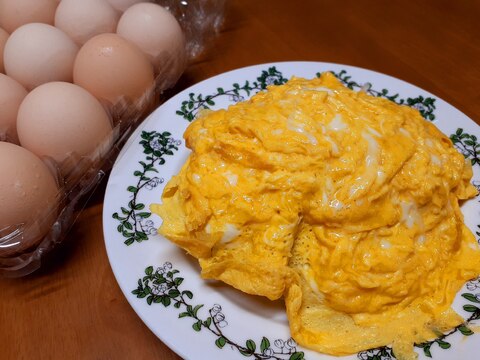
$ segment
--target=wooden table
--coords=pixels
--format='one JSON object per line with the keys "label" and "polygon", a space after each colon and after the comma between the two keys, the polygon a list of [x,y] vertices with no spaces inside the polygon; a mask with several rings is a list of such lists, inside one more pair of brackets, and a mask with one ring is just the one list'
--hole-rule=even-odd
{"label": "wooden table", "polygon": [[[400,78],[430,91],[453,105],[480,123],[480,1],[470,0],[387,1],[375,0],[324,1],[320,0],[228,0],[225,24],[213,47],[200,61],[190,66],[174,90],[175,93],[199,81],[228,70],[259,63],[292,60],[309,60],[341,63],[371,69]],[[80,216],[64,244],[50,256],[42,269],[34,274],[20,279],[0,279],[0,359],[179,359],[154,336],[130,307],[114,279],[105,251],[102,232],[102,204],[106,181],[104,180]]]}

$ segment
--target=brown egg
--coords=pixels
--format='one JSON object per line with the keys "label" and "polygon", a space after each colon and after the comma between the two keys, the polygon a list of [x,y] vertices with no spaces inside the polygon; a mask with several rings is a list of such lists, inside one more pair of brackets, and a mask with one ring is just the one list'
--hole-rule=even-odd
{"label": "brown egg", "polygon": [[66,169],[61,166],[68,157],[89,157],[96,158],[102,155],[99,151],[103,150],[104,141],[109,142],[109,137],[112,131],[112,125],[109,117],[99,101],[84,89],[77,85],[64,82],[51,82],[38,87],[26,96],[19,109],[17,121],[17,130],[21,145],[41,157],[46,156],[53,158],[61,167],[62,172],[69,172],[70,168]]}
{"label": "brown egg", "polygon": [[54,21],[54,17],[58,1],[54,0],[0,0],[0,27],[4,28],[7,32],[11,33],[19,27],[28,23],[43,23],[53,25]]}
{"label": "brown egg", "polygon": [[73,64],[78,51],[78,47],[65,33],[51,25],[36,23],[31,23],[20,27],[11,34],[6,43],[4,51],[4,63],[6,74],[10,76],[19,82],[29,90],[30,90],[41,84],[52,81],[72,81],[73,75]]}
{"label": "brown egg", "polygon": [[115,31],[119,17],[119,13],[105,0],[62,0],[56,11],[55,18],[55,26],[62,30],[72,38],[77,44],[82,45],[91,38],[96,35],[104,33],[111,33]]}
{"label": "brown egg", "polygon": [[5,73],[3,61],[3,56],[5,44],[9,36],[9,35],[4,29],[0,28],[0,73]]}
{"label": "brown egg", "polygon": [[0,142],[0,193],[0,238],[4,237],[0,242],[0,258],[23,251],[39,242],[47,233],[56,219],[58,212],[58,188],[56,180],[48,168],[39,158],[29,151],[17,145],[5,142]]}
{"label": "brown egg", "polygon": [[178,78],[184,69],[185,61],[185,39],[181,28],[175,17],[166,9],[159,5],[152,3],[140,3],[134,5],[127,9],[120,19],[117,28],[117,34],[137,45],[143,51],[148,55],[157,72],[160,76],[169,77],[171,82],[175,82]]}
{"label": "brown egg", "polygon": [[121,100],[136,101],[142,98],[152,88],[154,81],[153,69],[148,59],[138,47],[116,34],[107,33],[95,36],[84,44],[78,53],[74,65],[73,81],[86,89],[99,99],[115,104]]}
{"label": "brown egg", "polygon": [[114,8],[118,10],[123,12],[124,11],[131,6],[136,3],[142,2],[146,0],[107,0]]}
{"label": "brown egg", "polygon": [[27,92],[23,86],[13,79],[6,75],[0,73],[0,141],[7,141],[18,144],[19,142],[16,127],[16,123],[19,106],[27,94]]}

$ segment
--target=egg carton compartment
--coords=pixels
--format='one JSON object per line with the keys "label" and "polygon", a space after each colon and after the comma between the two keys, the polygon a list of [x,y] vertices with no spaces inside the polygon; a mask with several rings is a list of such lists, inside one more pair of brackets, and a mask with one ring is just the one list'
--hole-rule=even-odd
{"label": "egg carton compartment", "polygon": [[[58,189],[55,199],[55,204],[45,204],[40,215],[27,221],[6,224],[0,221],[0,275],[7,277],[18,277],[26,275],[40,268],[46,254],[65,240],[69,231],[94,190],[111,168],[126,141],[141,121],[167,98],[165,91],[174,86],[188,65],[203,52],[208,49],[208,45],[218,32],[223,21],[225,0],[159,0],[150,2],[161,5],[174,15],[181,27],[185,39],[180,57],[162,53],[154,60],[160,64],[156,71],[153,85],[134,102],[127,96],[111,101],[104,98],[100,101],[109,114],[112,130],[88,157],[72,155],[61,161],[48,156],[42,156],[41,160],[54,176]],[[7,132],[0,141],[14,140]],[[31,178],[34,184],[37,175],[33,171]],[[108,0],[114,3],[127,3],[128,1]],[[48,223],[48,233],[41,230]],[[11,169],[2,169],[3,173]]]}

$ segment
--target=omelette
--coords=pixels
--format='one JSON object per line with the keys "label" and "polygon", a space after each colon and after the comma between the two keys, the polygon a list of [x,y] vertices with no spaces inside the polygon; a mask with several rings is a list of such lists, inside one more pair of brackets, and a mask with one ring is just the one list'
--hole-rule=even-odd
{"label": "omelette", "polygon": [[158,232],[199,260],[202,278],[220,280],[246,293],[263,296],[272,300],[284,298],[292,336],[299,344],[322,353],[340,356],[389,344],[399,360],[416,359],[412,344],[428,341],[462,323],[463,319],[451,307],[454,297],[464,283],[480,274],[480,249],[473,235],[464,224],[458,202],[474,197],[478,192],[471,183],[472,167],[453,146],[450,140],[431,123],[423,119],[417,110],[346,88],[329,72],[320,77],[310,80],[294,77],[284,85],[272,86],[248,100],[217,111],[204,111],[185,131],[184,138],[191,153],[180,171],[165,187],[160,204],[152,204],[150,209],[164,220]]}

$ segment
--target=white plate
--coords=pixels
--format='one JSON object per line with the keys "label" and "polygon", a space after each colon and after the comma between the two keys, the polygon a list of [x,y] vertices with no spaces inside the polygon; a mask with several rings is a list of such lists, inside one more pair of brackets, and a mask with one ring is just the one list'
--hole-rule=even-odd
{"label": "white plate", "polygon": [[[300,348],[291,339],[282,301],[273,302],[241,293],[225,285],[200,279],[198,263],[154,232],[162,220],[149,212],[148,207],[151,202],[159,202],[164,185],[180,169],[188,154],[183,142],[183,133],[200,106],[205,105],[215,109],[225,107],[262,89],[268,84],[282,82],[294,75],[309,78],[315,77],[319,72],[334,71],[344,83],[357,90],[363,87],[376,96],[394,96],[393,100],[417,107],[447,135],[457,134],[457,147],[473,160],[475,185],[480,185],[480,165],[478,161],[480,146],[474,136],[480,137],[479,126],[458,110],[424,90],[392,77],[350,66],[316,62],[285,62],[248,67],[219,75],[195,85],[179,94],[157,109],[132,136],[118,158],[110,176],[105,197],[103,218],[105,242],[112,269],[123,292],[133,308],[145,323],[160,339],[181,356],[187,359],[243,359],[242,351],[256,359],[330,359],[334,358]],[[468,329],[460,328],[441,340],[433,341],[417,349],[423,359],[429,352],[434,359],[477,359],[480,348],[479,335],[466,336]],[[472,281],[460,292],[454,304],[455,309],[466,318],[480,316],[480,282]],[[462,207],[467,225],[480,236],[479,217],[480,205],[478,198],[469,201]],[[390,359],[390,349],[384,348],[345,357],[349,359]],[[152,285],[154,279],[167,282],[162,285]],[[170,295],[163,295],[167,284]],[[137,239],[131,238],[136,231]],[[149,295],[145,283],[151,290]]]}

